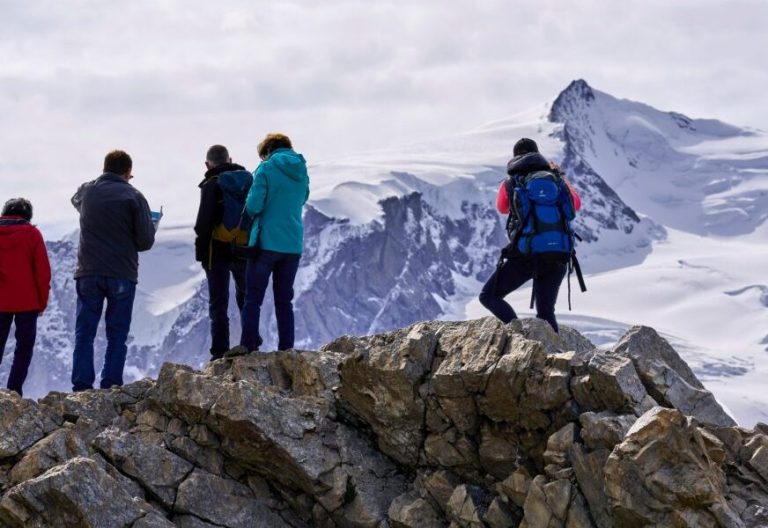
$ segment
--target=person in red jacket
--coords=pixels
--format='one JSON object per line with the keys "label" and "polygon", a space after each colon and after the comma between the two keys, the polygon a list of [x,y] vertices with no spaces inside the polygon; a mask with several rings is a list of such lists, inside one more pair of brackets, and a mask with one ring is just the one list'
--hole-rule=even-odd
{"label": "person in red jacket", "polygon": [[7,388],[23,395],[22,387],[27,375],[35,343],[38,317],[47,307],[50,286],[51,272],[44,240],[39,230],[30,223],[33,210],[30,202],[22,197],[9,200],[4,206],[0,218],[0,363],[12,324],[15,320],[15,333],[16,345],[14,357],[8,381]]}

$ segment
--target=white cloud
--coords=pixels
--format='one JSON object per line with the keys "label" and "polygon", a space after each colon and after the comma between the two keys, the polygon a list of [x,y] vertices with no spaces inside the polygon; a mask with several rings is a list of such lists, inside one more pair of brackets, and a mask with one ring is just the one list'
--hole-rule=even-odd
{"label": "white cloud", "polygon": [[135,0],[131,2],[84,0],[0,1],[0,59],[0,119],[3,143],[0,147],[0,174],[4,196],[27,194],[37,205],[39,222],[75,218],[66,200],[79,182],[98,176],[103,154],[110,148],[123,147],[135,157],[136,184],[155,204],[166,203],[170,219],[184,221],[197,197],[195,184],[201,175],[201,160],[208,145],[217,141],[229,145],[236,158],[250,167],[256,162],[255,145],[267,130],[285,130],[311,161],[460,131],[554,98],[573,78],[584,78],[600,90],[697,117],[716,117],[737,124],[768,128],[766,33],[762,25],[768,17],[768,3],[761,0],[604,1],[550,0],[523,3],[500,0],[404,1],[328,0],[282,1]]}

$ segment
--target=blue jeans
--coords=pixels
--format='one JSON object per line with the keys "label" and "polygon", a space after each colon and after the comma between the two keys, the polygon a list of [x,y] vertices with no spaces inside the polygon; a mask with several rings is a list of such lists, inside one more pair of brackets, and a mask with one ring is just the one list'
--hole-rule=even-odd
{"label": "blue jeans", "polygon": [[246,260],[237,259],[215,261],[210,269],[205,270],[207,279],[209,298],[209,315],[211,327],[211,347],[210,352],[213,359],[221,358],[230,347],[229,312],[230,274],[234,280],[236,302],[240,312],[244,307]]}
{"label": "blue jeans", "polygon": [[524,284],[529,280],[533,279],[533,287],[535,294],[536,317],[545,320],[558,332],[559,328],[555,315],[555,306],[559,290],[567,270],[567,265],[563,262],[557,261],[543,262],[535,262],[532,258],[520,255],[516,255],[504,262],[502,266],[493,273],[484,286],[479,297],[481,304],[503,322],[507,323],[517,318],[515,311],[503,298]]}
{"label": "blue jeans", "polygon": [[15,319],[15,331],[16,347],[7,385],[8,389],[14,391],[23,396],[22,386],[27,376],[29,366],[31,362],[36,336],[38,313],[33,311],[30,312],[12,313],[0,312],[0,363],[2,362],[3,354],[12,323]]}
{"label": "blue jeans", "polygon": [[101,374],[100,388],[106,388],[123,385],[123,372],[127,351],[126,343],[130,327],[136,288],[136,284],[129,280],[98,276],[80,277],[76,280],[77,300],[77,308],[74,357],[72,377],[73,391],[79,391],[91,389],[95,380],[94,361],[94,342],[102,312],[105,298],[107,305],[105,318],[106,326],[107,346],[104,365]]}
{"label": "blue jeans", "polygon": [[261,308],[270,277],[272,275],[275,310],[279,336],[278,350],[285,350],[293,348],[294,342],[293,284],[298,270],[301,255],[261,250],[257,256],[248,260],[246,275],[246,290],[245,303],[242,313],[243,330],[241,344],[251,351],[257,350],[263,341],[259,333],[259,324]]}

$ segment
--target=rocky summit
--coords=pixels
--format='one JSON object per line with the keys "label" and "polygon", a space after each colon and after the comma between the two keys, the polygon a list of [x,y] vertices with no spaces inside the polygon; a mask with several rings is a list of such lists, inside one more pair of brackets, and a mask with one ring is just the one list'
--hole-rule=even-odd
{"label": "rocky summit", "polygon": [[530,320],[504,325],[490,318],[466,322],[424,322],[390,333],[367,337],[342,337],[319,350],[266,353],[216,361],[201,373],[183,365],[164,364],[157,380],[144,380],[113,390],[50,394],[36,403],[0,390],[0,527],[194,528],[221,527],[473,527],[768,527],[768,425],[749,430],[738,427],[667,342],[649,327],[633,327],[612,350],[598,349],[577,332],[564,327],[558,336],[542,321]]}

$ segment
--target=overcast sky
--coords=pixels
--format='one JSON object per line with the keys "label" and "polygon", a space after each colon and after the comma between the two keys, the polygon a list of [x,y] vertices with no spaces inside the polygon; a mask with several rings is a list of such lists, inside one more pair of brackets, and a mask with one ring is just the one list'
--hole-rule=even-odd
{"label": "overcast sky", "polygon": [[545,1],[483,0],[386,1],[360,0],[221,0],[214,2],[199,0],[0,0],[0,182],[0,201],[19,194],[33,199],[39,223],[77,220],[68,200],[79,183],[98,177],[105,151],[122,147],[134,157],[135,184],[156,208],[162,203],[172,222],[186,221],[197,200],[205,150],[211,143],[225,143],[236,160],[253,169],[257,161],[255,146],[268,130],[287,132],[310,162],[461,132],[554,98],[572,79],[583,78],[599,90],[695,117],[715,117],[735,124],[768,129],[768,0],[626,0],[618,1],[554,0]]}

